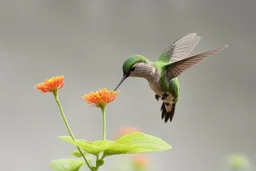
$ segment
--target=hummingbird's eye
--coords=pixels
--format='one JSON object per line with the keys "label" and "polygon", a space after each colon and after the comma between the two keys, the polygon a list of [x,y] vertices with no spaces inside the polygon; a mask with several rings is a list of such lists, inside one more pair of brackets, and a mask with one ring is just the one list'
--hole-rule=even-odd
{"label": "hummingbird's eye", "polygon": [[134,71],[135,69],[135,67],[131,67],[130,71]]}

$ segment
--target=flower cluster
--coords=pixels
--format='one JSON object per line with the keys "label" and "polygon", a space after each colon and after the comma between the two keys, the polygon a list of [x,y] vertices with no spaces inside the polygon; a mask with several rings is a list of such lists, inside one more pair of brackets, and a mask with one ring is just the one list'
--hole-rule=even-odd
{"label": "flower cluster", "polygon": [[[109,103],[115,100],[118,95],[119,95],[120,91],[107,90],[106,88],[105,88],[95,92],[90,92],[89,94],[85,94],[82,98],[83,100],[87,101],[88,104],[95,107],[100,107],[104,106]],[[55,92],[62,88],[64,85],[64,76],[62,75],[60,76],[53,77],[40,83],[36,85],[35,84],[35,88],[39,90],[44,93],[49,92]]]}
{"label": "flower cluster", "polygon": [[[74,157],[82,157],[84,161],[77,159],[64,159],[54,160],[49,164],[53,171],[57,168],[63,168],[64,166],[70,169],[66,171],[78,171],[84,162],[91,171],[98,171],[100,167],[104,164],[104,160],[106,156],[121,154],[135,154],[131,159],[130,170],[139,171],[145,171],[148,167],[149,161],[147,155],[140,155],[137,153],[155,152],[160,151],[167,150],[171,148],[171,146],[162,140],[150,135],[142,133],[138,128],[130,126],[122,127],[119,132],[117,136],[115,141],[111,141],[106,139],[106,105],[114,101],[120,93],[120,91],[109,90],[105,88],[99,90],[95,92],[91,92],[82,96],[82,100],[86,101],[90,106],[96,107],[101,109],[102,115],[102,140],[93,142],[85,140],[86,141],[81,141],[81,139],[76,139],[73,134],[66,118],[61,104],[58,96],[58,92],[64,85],[64,75],[53,77],[38,84],[33,87],[37,89],[44,93],[48,92],[52,93],[56,102],[65,125],[70,136],[60,136],[59,138],[64,141],[75,146],[78,151],[71,152]],[[91,160],[94,160],[89,156],[93,156],[96,161],[92,163]],[[115,150],[120,148],[120,145],[123,149],[121,150]],[[146,149],[142,144],[146,144]],[[136,147],[136,150],[133,148]],[[132,144],[130,143],[132,140]],[[102,153],[102,155],[98,154]]]}

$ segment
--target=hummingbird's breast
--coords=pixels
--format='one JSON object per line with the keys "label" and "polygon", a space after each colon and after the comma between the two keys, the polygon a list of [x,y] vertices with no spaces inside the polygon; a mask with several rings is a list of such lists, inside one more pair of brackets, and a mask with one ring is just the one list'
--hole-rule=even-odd
{"label": "hummingbird's breast", "polygon": [[[150,63],[144,63],[143,62],[135,64],[136,69],[132,76],[141,77],[145,78],[148,82],[149,86],[155,94],[159,94],[157,95],[161,96],[165,93],[163,89],[161,87],[160,81],[161,75],[161,71],[158,70],[155,66]],[[171,94],[166,100],[166,102],[168,102],[172,101],[173,98]]]}
{"label": "hummingbird's breast", "polygon": [[139,63],[134,65],[138,68],[137,71],[136,75],[142,77],[143,77],[147,80],[150,87],[156,94],[162,94],[161,88],[160,87],[160,83],[161,73],[156,67],[149,63]]}
{"label": "hummingbird's breast", "polygon": [[157,94],[161,96],[164,92],[163,91],[160,86],[160,79],[161,75],[159,71],[156,69],[155,70],[154,74],[152,74],[150,78],[146,80],[148,80],[149,87]]}
{"label": "hummingbird's breast", "polygon": [[[159,95],[161,97],[165,92],[161,87],[160,81],[161,75],[161,74],[156,68],[155,70],[155,74],[150,77],[152,78],[148,79],[147,78],[149,86],[155,94]],[[172,94],[169,92],[170,93],[168,97],[164,100],[163,101],[163,102],[167,103],[171,104],[169,103],[173,103],[174,98]]]}
{"label": "hummingbird's breast", "polygon": [[[160,96],[161,97],[165,92],[165,90],[164,92],[162,88],[161,90],[160,83],[158,82],[148,82],[149,86],[154,92],[156,94]],[[163,102],[167,103],[171,104],[169,103],[173,103],[174,98],[172,94],[170,93],[168,97],[164,100],[163,101]]]}
{"label": "hummingbird's breast", "polygon": [[148,81],[149,86],[156,94],[161,95],[163,91],[162,91],[160,87],[160,83],[158,82],[154,82]]}

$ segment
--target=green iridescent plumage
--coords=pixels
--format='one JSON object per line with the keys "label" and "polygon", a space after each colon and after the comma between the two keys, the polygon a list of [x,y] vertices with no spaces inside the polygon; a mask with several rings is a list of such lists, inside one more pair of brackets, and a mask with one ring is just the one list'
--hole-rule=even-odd
{"label": "green iridescent plumage", "polygon": [[132,56],[125,61],[122,68],[123,70],[123,72],[128,72],[129,70],[135,63],[140,62],[146,62],[148,61],[144,56],[140,55],[136,55]]}

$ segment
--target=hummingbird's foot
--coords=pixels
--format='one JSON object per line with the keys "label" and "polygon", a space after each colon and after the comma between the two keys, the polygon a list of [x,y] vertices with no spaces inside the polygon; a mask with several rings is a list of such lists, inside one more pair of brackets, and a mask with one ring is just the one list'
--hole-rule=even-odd
{"label": "hummingbird's foot", "polygon": [[169,96],[169,92],[166,92],[162,95],[161,99],[164,100]]}
{"label": "hummingbird's foot", "polygon": [[158,94],[155,94],[155,99],[158,101],[160,97]]}

